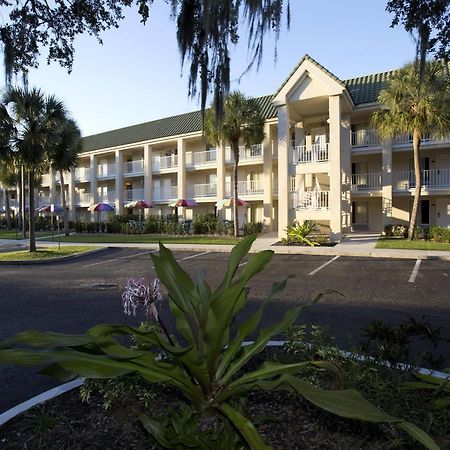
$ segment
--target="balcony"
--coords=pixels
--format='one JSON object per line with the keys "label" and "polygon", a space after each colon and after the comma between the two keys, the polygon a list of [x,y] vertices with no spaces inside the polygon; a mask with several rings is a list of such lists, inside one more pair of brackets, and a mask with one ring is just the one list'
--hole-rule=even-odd
{"label": "balcony", "polygon": [[100,202],[107,203],[115,203],[116,197],[115,191],[112,190],[112,191],[98,193],[98,197],[97,202],[102,203]]}
{"label": "balcony", "polygon": [[217,195],[217,184],[194,184],[191,189],[190,192],[189,197],[196,198],[201,198],[216,197]]}
{"label": "balcony", "polygon": [[[354,151],[364,151],[379,147],[381,147],[381,143],[382,141],[375,129],[365,129],[351,133],[351,146]],[[412,146],[413,138],[412,134],[403,134],[392,138],[392,147],[395,148],[397,147]],[[450,136],[440,139],[434,139],[428,135],[423,137],[421,141],[421,145],[442,144],[450,142]]]}
{"label": "balcony", "polygon": [[90,180],[91,171],[90,167],[79,167],[75,169],[75,182],[89,182]]}
{"label": "balcony", "polygon": [[139,160],[129,161],[123,164],[124,170],[124,176],[128,176],[143,175],[144,173],[144,160],[142,159],[143,160]]}
{"label": "balcony", "polygon": [[76,196],[75,200],[76,204],[82,207],[86,207],[92,205],[94,202],[94,197],[92,193],[88,193],[82,192],[84,193],[78,193]]}
{"label": "balcony", "polygon": [[[248,180],[246,181],[238,181],[238,197],[262,195],[264,194],[263,184],[261,180]],[[228,197],[233,196],[234,185],[228,182],[226,185],[226,196]]]}
{"label": "balcony", "polygon": [[361,192],[376,191],[381,190],[382,186],[382,173],[362,173],[360,174],[352,174],[352,183],[351,188],[352,192]]}
{"label": "balcony", "polygon": [[[248,148],[244,146],[239,146],[239,162],[255,161],[261,161],[262,163],[263,157],[263,148],[262,144],[255,144]],[[233,153],[230,147],[225,147],[225,163],[234,163],[234,158]]]}
{"label": "balcony", "polygon": [[293,163],[295,164],[314,163],[329,162],[329,142],[324,144],[314,144],[310,146],[302,145],[297,146],[293,147]]}
{"label": "balcony", "polygon": [[38,206],[41,206],[50,204],[51,200],[51,199],[50,195],[39,195],[38,200]]}
{"label": "balcony", "polygon": [[114,164],[103,164],[97,166],[97,178],[100,179],[110,178],[114,178],[116,173],[116,165]]}
{"label": "balcony", "polygon": [[153,193],[153,200],[156,202],[167,202],[172,201],[178,198],[178,187],[176,186],[172,186],[168,188],[159,189],[155,189]]}
{"label": "balcony", "polygon": [[138,200],[144,200],[144,190],[145,189],[141,188],[134,189],[136,188],[129,190],[124,190],[123,193],[123,202],[125,203]]}
{"label": "balcony", "polygon": [[[422,190],[450,190],[450,169],[433,169],[431,170],[421,170],[421,176]],[[393,188],[398,191],[407,191],[415,188],[415,175],[414,171],[398,171],[393,173]]]}
{"label": "balcony", "polygon": [[367,148],[374,147],[379,147],[381,144],[381,140],[376,130],[372,129],[365,129],[357,131],[351,133],[351,145],[355,150],[359,149],[363,150]]}
{"label": "balcony", "polygon": [[300,210],[317,211],[329,211],[329,191],[303,191],[301,192],[297,191],[294,196],[294,207]]}
{"label": "balcony", "polygon": [[197,152],[190,152],[186,153],[186,168],[195,168],[203,166],[207,166],[214,165],[217,160],[217,153],[215,147],[207,151]]}
{"label": "balcony", "polygon": [[155,172],[159,172],[163,170],[177,169],[177,162],[178,160],[177,155],[169,155],[171,156],[166,156],[160,157],[158,156],[153,158],[152,163],[152,171]]}

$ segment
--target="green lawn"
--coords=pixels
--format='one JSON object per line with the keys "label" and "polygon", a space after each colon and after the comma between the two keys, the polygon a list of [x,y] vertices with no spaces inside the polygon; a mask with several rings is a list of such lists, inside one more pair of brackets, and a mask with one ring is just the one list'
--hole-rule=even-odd
{"label": "green lawn", "polygon": [[450,251],[450,243],[441,243],[430,241],[417,240],[411,241],[401,238],[384,238],[382,237],[377,241],[376,248],[393,249],[421,250],[427,250]]}
{"label": "green lawn", "polygon": [[36,253],[31,253],[27,250],[23,251],[19,251],[0,253],[0,261],[27,260],[42,260],[56,258],[58,257],[76,254],[94,250],[97,247],[87,246],[64,246],[59,251],[57,247],[40,247]]}
{"label": "green lawn", "polygon": [[[0,239],[16,239],[16,230],[12,230],[0,229]],[[47,231],[36,231],[36,237],[51,236],[51,232]],[[18,230],[17,235],[17,239],[22,239],[22,232]],[[27,231],[27,239],[29,239],[29,234]]]}
{"label": "green lawn", "polygon": [[[83,233],[69,236],[61,236],[61,242],[88,243],[157,243],[161,241],[166,244],[176,244],[180,243],[199,244],[223,244],[234,245],[241,241],[233,237],[223,236],[168,236],[144,234],[131,235],[119,234],[98,233],[92,234]],[[54,236],[53,241],[57,241],[57,236]]]}

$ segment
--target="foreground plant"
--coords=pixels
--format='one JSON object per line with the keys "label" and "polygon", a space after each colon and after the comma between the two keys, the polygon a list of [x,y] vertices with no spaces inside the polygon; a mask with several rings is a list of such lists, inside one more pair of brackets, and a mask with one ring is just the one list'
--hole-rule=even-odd
{"label": "foreground plant", "polygon": [[[367,401],[355,389],[329,390],[320,389],[294,375],[306,367],[318,367],[339,375],[338,367],[326,361],[305,361],[287,364],[267,360],[255,370],[245,370],[245,366],[257,355],[263,351],[272,337],[282,333],[294,323],[301,311],[300,307],[289,309],[279,323],[261,330],[253,344],[242,346],[248,337],[258,329],[267,301],[260,308],[256,313],[232,330],[237,315],[246,305],[246,283],[272,259],[273,251],[264,251],[252,256],[242,268],[238,270],[242,259],[248,252],[255,237],[251,236],[244,239],[232,250],[224,280],[213,292],[201,272],[195,283],[178,264],[170,251],[160,244],[160,255],[152,255],[156,273],[168,292],[169,306],[175,320],[179,338],[154,328],[145,329],[119,325],[104,324],[93,327],[84,335],[72,335],[32,331],[21,333],[1,344],[0,361],[26,365],[46,365],[42,372],[64,379],[70,379],[76,375],[91,378],[113,378],[129,373],[136,373],[149,383],[162,383],[180,392],[194,413],[183,415],[187,423],[199,413],[213,417],[227,429],[230,425],[251,449],[269,449],[247,415],[240,401],[252,390],[282,390],[297,393],[318,407],[339,416],[376,423],[388,423],[405,431],[429,449],[438,448],[432,439],[423,431],[410,422],[384,413]],[[162,423],[143,414],[140,421],[161,445],[167,448],[177,448],[189,446],[187,441],[171,442],[170,431],[160,429]],[[153,313],[155,295],[150,287],[148,291],[140,290],[140,283],[132,282],[127,290],[137,293],[133,299],[125,298],[132,311],[135,304],[140,303]],[[120,343],[116,338],[124,335],[134,335],[136,346],[130,349]],[[286,279],[274,284],[268,299],[278,294],[286,284]],[[181,417],[172,415],[165,426],[175,427]]]}
{"label": "foreground plant", "polygon": [[312,247],[321,245],[319,243],[310,239],[309,236],[317,230],[317,225],[311,221],[305,220],[302,224],[297,221],[294,222],[294,225],[286,227],[286,231],[288,236],[290,240],[294,242],[299,243],[303,245],[312,246]]}

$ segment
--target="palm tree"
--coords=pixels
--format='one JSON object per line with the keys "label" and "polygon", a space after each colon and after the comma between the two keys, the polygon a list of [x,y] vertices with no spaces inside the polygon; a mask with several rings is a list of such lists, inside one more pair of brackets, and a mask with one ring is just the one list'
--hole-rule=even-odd
{"label": "palm tree", "polygon": [[234,199],[233,205],[234,227],[234,234],[237,238],[239,234],[238,209],[238,176],[239,154],[239,145],[241,141],[247,148],[253,144],[262,142],[264,138],[264,119],[260,107],[254,99],[247,99],[240,91],[236,91],[229,94],[225,100],[223,115],[219,121],[212,107],[207,111],[205,116],[204,133],[207,140],[213,145],[217,145],[222,141],[229,142],[234,158],[234,173],[233,177],[234,185],[233,193]]}
{"label": "palm tree", "polygon": [[382,105],[383,109],[374,113],[371,121],[383,139],[391,139],[398,134],[408,134],[413,136],[413,146],[415,181],[415,189],[413,206],[410,219],[408,237],[411,241],[414,237],[421,186],[420,150],[421,140],[426,136],[443,137],[450,133],[450,79],[442,62],[438,61],[431,61],[426,64],[422,83],[414,64],[409,64],[392,75],[387,87],[380,92],[378,100]]}
{"label": "palm tree", "polygon": [[11,212],[10,197],[9,190],[14,187],[18,184],[18,172],[5,160],[1,160],[0,167],[0,185],[3,187],[5,195],[5,211],[7,227],[10,231],[12,227],[11,222]]}
{"label": "palm tree", "polygon": [[[52,96],[47,96],[38,89],[31,89],[11,88],[3,95],[2,104],[10,106],[11,110],[9,114],[12,120],[11,124],[3,123],[8,129],[12,137],[10,146],[15,151],[10,153],[10,157],[20,164],[23,164],[29,180],[29,228],[30,252],[36,252],[35,227],[35,205],[34,201],[35,185],[35,178],[43,172],[48,164],[48,151],[55,142],[62,122],[66,119],[66,111],[61,101]],[[0,131],[0,137],[3,133],[8,133],[8,130]]]}
{"label": "palm tree", "polygon": [[81,150],[81,132],[76,122],[72,119],[67,119],[61,124],[52,146],[50,146],[50,151],[49,160],[51,167],[54,171],[59,171],[60,175],[61,199],[63,211],[64,229],[64,234],[69,235],[68,213],[66,205],[66,198],[64,176],[64,171],[69,171],[75,168],[77,164],[78,155]]}

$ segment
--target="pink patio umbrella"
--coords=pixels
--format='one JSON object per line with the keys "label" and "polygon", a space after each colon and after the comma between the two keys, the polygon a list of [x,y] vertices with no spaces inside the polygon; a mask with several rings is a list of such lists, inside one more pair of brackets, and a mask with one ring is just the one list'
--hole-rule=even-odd
{"label": "pink patio umbrella", "polygon": [[141,221],[142,210],[144,209],[153,208],[153,204],[149,201],[143,200],[134,200],[136,201],[131,201],[125,204],[124,207],[127,208],[135,208],[140,210],[139,213],[139,220]]}
{"label": "pink patio umbrella", "polygon": [[[217,209],[221,209],[224,207],[232,207],[234,204],[234,197],[230,197],[230,198],[223,199],[217,202],[216,205]],[[243,200],[238,198],[237,203],[238,207],[248,207],[249,205],[248,203]]]}
{"label": "pink patio umbrella", "polygon": [[189,199],[180,199],[178,200],[173,202],[169,204],[169,206],[174,207],[194,207],[198,206],[198,204],[195,200]]}
{"label": "pink patio umbrella", "polygon": [[89,213],[90,212],[98,212],[98,220],[100,223],[100,213],[105,211],[107,212],[114,211],[115,207],[107,203],[100,202],[92,205],[88,208]]}

